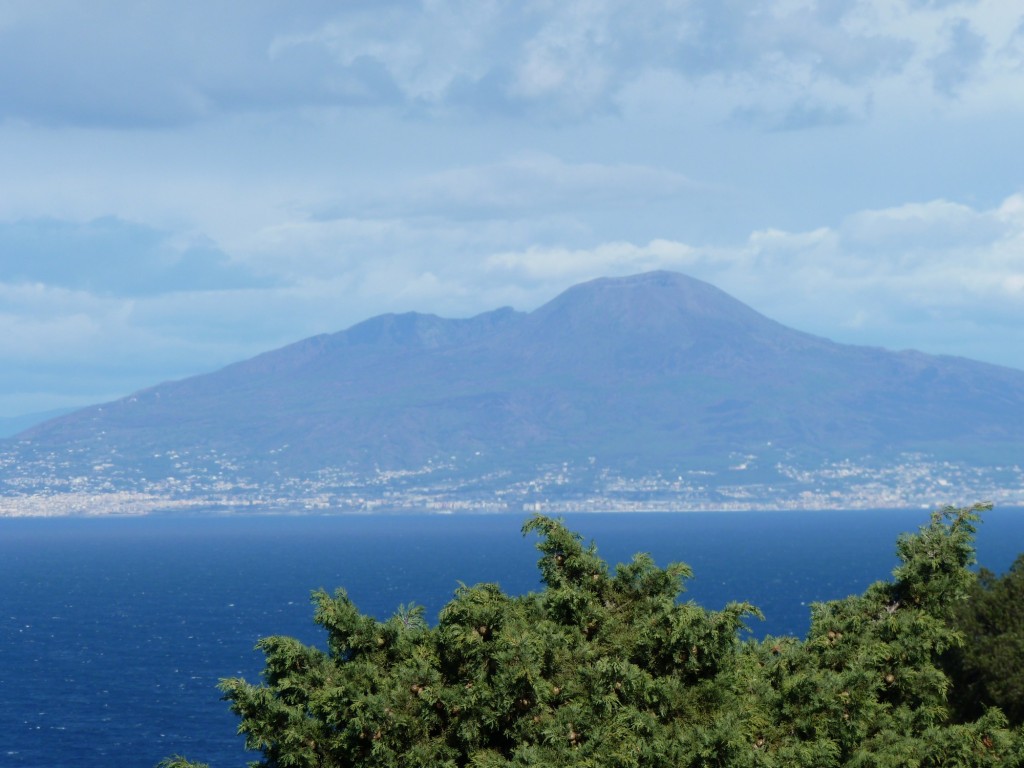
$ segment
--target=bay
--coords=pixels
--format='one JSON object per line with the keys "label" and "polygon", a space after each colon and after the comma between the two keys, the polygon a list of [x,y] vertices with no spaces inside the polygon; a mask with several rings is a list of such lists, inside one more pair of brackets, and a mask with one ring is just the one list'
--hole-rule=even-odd
{"label": "bay", "polygon": [[[432,621],[460,583],[496,582],[513,595],[538,589],[535,539],[518,533],[524,516],[424,516],[194,517],[3,519],[0,528],[0,766],[42,768],[98,768],[102,766],[152,766],[163,757],[180,753],[218,768],[242,766],[250,759],[215,684],[228,675],[257,680],[263,659],[252,649],[258,638],[281,633],[322,645],[308,599],[311,589],[345,587],[362,611],[384,619],[401,603],[422,603]],[[713,609],[735,600],[750,600],[766,614],[765,622],[751,621],[752,635],[806,633],[811,603],[860,592],[873,581],[886,578],[896,564],[895,537],[928,521],[928,511],[816,512],[566,515],[565,519],[611,563],[627,561],[637,551],[649,552],[660,565],[683,560],[695,569],[685,597]],[[988,512],[978,534],[979,562],[1001,573],[1024,548],[1024,513],[1010,509]]]}

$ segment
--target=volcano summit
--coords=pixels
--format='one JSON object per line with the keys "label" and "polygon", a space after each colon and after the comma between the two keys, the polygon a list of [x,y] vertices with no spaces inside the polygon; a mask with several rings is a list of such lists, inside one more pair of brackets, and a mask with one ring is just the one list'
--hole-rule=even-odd
{"label": "volcano summit", "polygon": [[4,498],[26,493],[68,493],[85,490],[230,505],[262,503],[289,507],[285,487],[304,487],[301,504],[344,508],[343,497],[371,507],[434,508],[474,498],[515,509],[555,498],[599,499],[621,486],[642,502],[642,478],[648,478],[652,505],[675,487],[679,499],[725,502],[745,486],[767,504],[833,491],[813,484],[844,466],[858,482],[881,482],[868,471],[917,463],[990,477],[993,492],[1009,489],[1023,498],[1017,465],[1024,461],[1024,372],[964,359],[839,344],[780,325],[705,282],[674,273],[656,272],[579,284],[529,314],[504,308],[462,320],[415,313],[381,315],[335,334],[316,336],[205,375],[163,384],[46,422],[2,443]]}

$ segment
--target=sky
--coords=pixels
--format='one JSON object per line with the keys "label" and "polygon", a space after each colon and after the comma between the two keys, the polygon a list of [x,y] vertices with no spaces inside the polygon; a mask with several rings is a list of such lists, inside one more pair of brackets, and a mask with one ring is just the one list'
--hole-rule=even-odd
{"label": "sky", "polygon": [[779,322],[841,342],[958,355],[1024,370],[1024,5],[1003,0],[377,0],[273,1],[3,0],[0,4],[0,417],[101,403],[163,381],[199,374],[312,335],[339,331],[378,313],[415,311],[460,318],[506,305],[529,311],[583,280],[666,268],[706,280]]}

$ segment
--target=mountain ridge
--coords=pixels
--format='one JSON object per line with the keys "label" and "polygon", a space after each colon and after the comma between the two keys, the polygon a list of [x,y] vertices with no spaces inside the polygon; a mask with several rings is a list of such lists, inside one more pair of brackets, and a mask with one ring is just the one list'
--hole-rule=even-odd
{"label": "mountain ridge", "polygon": [[448,462],[478,476],[496,472],[524,473],[544,462],[591,462],[619,473],[732,465],[738,456],[757,455],[765,467],[771,462],[813,463],[868,455],[882,459],[912,452],[963,462],[1024,461],[1024,372],[964,359],[841,344],[781,325],[705,282],[676,273],[654,272],[623,278],[601,278],[574,286],[530,313],[503,308],[457,320],[413,312],[376,316],[337,333],[315,336],[199,376],[163,384],[35,426],[6,444],[31,455],[75,454],[83,466],[113,466],[126,475],[145,477],[171,471],[157,457],[181,454],[219,456],[250,478],[313,473],[339,467],[356,472],[408,472]]}

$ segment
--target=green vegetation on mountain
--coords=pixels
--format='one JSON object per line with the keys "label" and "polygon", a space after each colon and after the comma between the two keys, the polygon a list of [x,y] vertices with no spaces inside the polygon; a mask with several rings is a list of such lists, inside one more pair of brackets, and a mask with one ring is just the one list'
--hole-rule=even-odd
{"label": "green vegetation on mountain", "polygon": [[[344,593],[314,593],[315,621],[327,631],[326,650],[283,636],[260,641],[267,663],[260,685],[229,678],[221,685],[251,749],[260,751],[265,768],[519,766],[647,768],[690,766],[903,768],[907,766],[1024,766],[1024,728],[1011,728],[1000,709],[990,708],[956,719],[949,704],[960,700],[942,665],[947,653],[963,644],[963,602],[973,589],[973,528],[984,505],[937,512],[919,532],[902,536],[897,544],[900,561],[891,581],[874,583],[861,595],[814,606],[807,638],[741,639],[745,622],[759,612],[747,603],[734,603],[717,612],[679,599],[690,570],[682,563],[659,568],[644,554],[611,571],[590,546],[557,521],[539,516],[527,521],[523,532],[538,532],[543,591],[515,598],[493,584],[460,587],[433,627],[426,625],[419,607],[403,607],[384,623],[361,614]],[[981,588],[998,605],[1011,598],[986,575]],[[1018,687],[1001,703],[1009,709],[1020,704]],[[163,764],[179,768],[197,765],[174,757]],[[1018,591],[1021,567],[1010,575]]]}

